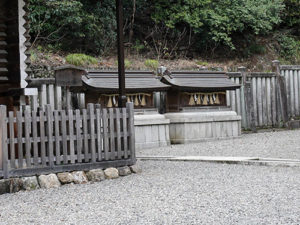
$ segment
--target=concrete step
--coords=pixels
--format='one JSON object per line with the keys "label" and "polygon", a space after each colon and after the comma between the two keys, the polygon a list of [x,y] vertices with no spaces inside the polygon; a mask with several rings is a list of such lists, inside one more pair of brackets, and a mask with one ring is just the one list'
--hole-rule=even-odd
{"label": "concrete step", "polygon": [[177,162],[175,161],[188,162],[204,162],[213,163],[236,164],[247,165],[268,166],[272,166],[293,167],[300,167],[300,160],[296,159],[289,159],[271,158],[249,157],[225,157],[221,156],[217,157],[213,156],[178,156],[180,157],[174,156],[141,156],[136,158],[143,161],[172,161]]}

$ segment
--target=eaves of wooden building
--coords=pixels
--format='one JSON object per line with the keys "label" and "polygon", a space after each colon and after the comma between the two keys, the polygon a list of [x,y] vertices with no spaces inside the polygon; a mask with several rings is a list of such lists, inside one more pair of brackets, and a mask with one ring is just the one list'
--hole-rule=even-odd
{"label": "eaves of wooden building", "polygon": [[0,104],[5,104],[9,106],[18,106],[20,103],[20,97],[26,94],[27,89],[26,88],[27,84],[26,79],[30,71],[28,66],[30,62],[29,54],[30,42],[26,6],[27,0],[1,0],[0,3]]}

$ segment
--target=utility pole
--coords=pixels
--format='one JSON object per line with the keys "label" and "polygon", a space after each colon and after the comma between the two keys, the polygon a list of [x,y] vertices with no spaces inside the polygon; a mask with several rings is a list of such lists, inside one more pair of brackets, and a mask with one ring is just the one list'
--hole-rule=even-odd
{"label": "utility pole", "polygon": [[125,72],[124,53],[124,43],[123,24],[123,0],[116,0],[116,6],[117,26],[117,32],[118,52],[118,74],[119,88],[119,92],[118,107],[123,108],[121,107],[126,107],[126,99],[125,80]]}

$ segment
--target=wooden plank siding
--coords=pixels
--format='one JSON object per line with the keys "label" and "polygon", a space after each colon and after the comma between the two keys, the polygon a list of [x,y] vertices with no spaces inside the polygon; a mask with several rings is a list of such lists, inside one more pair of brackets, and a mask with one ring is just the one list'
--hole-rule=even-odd
{"label": "wooden plank siding", "polygon": [[[260,73],[247,73],[246,79],[251,83],[251,89],[253,105],[255,126],[263,128],[264,127],[278,127],[282,126],[282,118],[278,93],[278,80],[275,73]],[[289,118],[300,117],[300,66],[281,66],[280,72],[285,82],[287,94],[287,109]],[[243,113],[248,107],[245,107],[244,78],[241,74],[235,73],[227,73],[227,74],[231,80],[242,85],[240,91],[227,91],[227,95],[226,97],[228,106],[239,115],[242,117],[242,127],[245,129],[250,129],[249,118],[248,119],[249,112]]]}
{"label": "wooden plank siding", "polygon": [[55,84],[55,78],[42,78],[40,79],[28,79],[29,84],[28,87],[33,88],[38,88],[38,96],[29,96],[28,103],[32,111],[39,109],[37,108],[42,108],[49,104],[54,110],[71,109],[83,109],[86,107],[85,98],[85,93],[71,93],[69,88],[59,86]]}
{"label": "wooden plank siding", "polygon": [[[41,174],[45,171],[67,171],[69,167],[73,170],[84,168],[107,168],[116,164],[120,166],[132,165],[136,162],[135,155],[135,147],[133,115],[134,115],[132,103],[128,103],[126,108],[106,109],[102,109],[100,105],[88,104],[88,110],[53,110],[51,105],[46,105],[45,110],[35,111],[18,111],[15,117],[12,111],[7,113],[6,106],[0,106],[0,118],[1,122],[0,135],[1,140],[0,157],[1,161],[0,166],[0,176],[6,177],[28,175]],[[17,127],[17,133],[15,133],[15,127]],[[17,155],[15,152],[17,148]]]}

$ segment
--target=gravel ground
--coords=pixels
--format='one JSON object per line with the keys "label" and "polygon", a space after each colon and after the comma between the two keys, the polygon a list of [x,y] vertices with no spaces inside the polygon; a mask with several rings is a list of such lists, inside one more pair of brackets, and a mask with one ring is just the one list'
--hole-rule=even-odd
{"label": "gravel ground", "polygon": [[220,140],[210,141],[194,144],[180,145],[176,145],[154,149],[150,149],[140,150],[137,152],[137,156],[233,156],[240,157],[244,156],[251,157],[260,157],[281,158],[300,159],[300,130],[293,130],[291,131],[284,131],[270,132],[251,134],[244,134],[241,138],[225,140]]}
{"label": "gravel ground", "polygon": [[143,174],[133,175],[115,180],[102,182],[93,184],[65,186],[59,189],[41,190],[4,195],[0,196],[0,224],[118,224],[138,225],[155,224],[240,224],[300,224],[300,168],[294,168],[245,166],[241,165],[213,164],[190,162],[139,162],[143,169]]}

